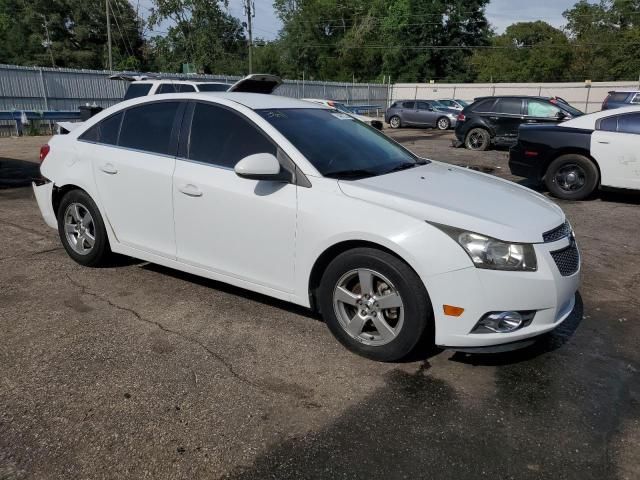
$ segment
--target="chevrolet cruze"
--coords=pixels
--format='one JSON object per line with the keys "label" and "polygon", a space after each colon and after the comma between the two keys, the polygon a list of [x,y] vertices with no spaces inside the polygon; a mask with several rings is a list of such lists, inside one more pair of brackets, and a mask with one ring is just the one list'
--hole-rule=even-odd
{"label": "chevrolet cruze", "polygon": [[455,166],[419,158],[378,131],[332,108],[287,98],[249,93],[186,93],[131,99],[101,112],[66,135],[56,135],[41,151],[41,179],[33,186],[45,223],[58,230],[61,242],[71,258],[85,267],[101,265],[112,253],[123,254],[234,285],[318,310],[335,337],[349,349],[374,360],[395,361],[409,354],[421,340],[456,349],[514,348],[558,326],[573,311],[580,272],[580,256],[571,227],[561,209],[540,195],[513,183]]}

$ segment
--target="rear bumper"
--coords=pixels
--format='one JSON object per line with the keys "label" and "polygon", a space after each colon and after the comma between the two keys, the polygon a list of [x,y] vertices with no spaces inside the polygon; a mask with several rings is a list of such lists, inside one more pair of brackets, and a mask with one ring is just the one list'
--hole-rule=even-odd
{"label": "rear bumper", "polygon": [[50,227],[56,229],[58,228],[56,215],[53,209],[52,196],[54,183],[49,181],[49,182],[38,185],[34,182],[32,184],[37,203],[46,224]]}
{"label": "rear bumper", "polygon": [[524,152],[518,144],[510,149],[509,160],[508,164],[511,173],[514,175],[538,181],[540,181],[544,175],[545,171],[544,167],[545,163],[543,159],[539,157],[525,157]]}

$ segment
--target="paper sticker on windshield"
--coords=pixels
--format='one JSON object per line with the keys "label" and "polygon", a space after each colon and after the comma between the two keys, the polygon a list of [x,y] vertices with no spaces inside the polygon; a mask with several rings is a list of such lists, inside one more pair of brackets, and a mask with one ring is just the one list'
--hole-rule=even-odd
{"label": "paper sticker on windshield", "polygon": [[334,112],[330,113],[335,117],[341,120],[353,120],[353,117],[350,116],[344,113],[336,112]]}

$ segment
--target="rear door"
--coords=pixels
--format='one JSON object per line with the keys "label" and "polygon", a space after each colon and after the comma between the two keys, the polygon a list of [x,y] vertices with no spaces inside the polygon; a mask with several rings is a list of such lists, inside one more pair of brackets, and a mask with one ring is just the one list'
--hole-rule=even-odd
{"label": "rear door", "polygon": [[640,189],[640,113],[630,113],[603,118],[599,121],[591,138],[591,154],[598,163],[601,173],[601,185],[618,188]]}
{"label": "rear door", "polygon": [[437,116],[437,112],[435,112],[434,108],[429,102],[420,101],[416,102],[417,110],[417,118],[421,126],[426,126],[435,127],[436,123]]}
{"label": "rear door", "polygon": [[276,145],[253,123],[233,109],[217,104],[198,102],[191,105],[186,114],[182,138],[188,139],[188,143],[181,144],[173,181],[174,213],[178,260],[216,273],[280,291],[289,292],[293,290],[296,213],[297,203],[295,184],[275,181],[253,180],[238,177],[233,169],[237,162],[249,155],[257,153],[269,153],[283,157]]}
{"label": "rear door", "polygon": [[401,108],[400,115],[404,123],[415,125],[420,124],[420,120],[418,112],[415,101],[406,101],[401,103]]}
{"label": "rear door", "polygon": [[494,106],[494,114],[489,117],[495,127],[496,136],[498,141],[508,143],[515,143],[517,140],[519,126],[523,123],[524,119],[523,114],[523,98],[504,97],[499,99]]}
{"label": "rear door", "polygon": [[[175,101],[159,101],[132,107],[103,121],[105,131],[110,131],[108,140],[102,133],[94,145],[92,155],[95,181],[104,210],[118,240],[122,244],[169,258],[175,258],[175,239],[173,221],[172,192],[172,177],[175,166],[175,146],[183,104]],[[108,121],[119,122],[118,129],[112,129]]]}

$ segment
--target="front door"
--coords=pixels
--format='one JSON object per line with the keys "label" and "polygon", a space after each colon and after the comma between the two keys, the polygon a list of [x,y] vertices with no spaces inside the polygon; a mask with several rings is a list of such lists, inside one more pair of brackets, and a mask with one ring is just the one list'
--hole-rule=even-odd
{"label": "front door", "polygon": [[94,175],[99,196],[108,221],[120,243],[169,258],[175,258],[175,237],[173,228],[172,191],[172,177],[175,164],[173,148],[181,110],[179,102],[159,101],[128,109],[104,120],[98,126],[98,138],[91,147],[92,152]]}
{"label": "front door", "polygon": [[173,180],[174,213],[178,260],[213,272],[284,292],[291,292],[293,287],[296,216],[297,201],[295,184],[239,178],[232,169],[241,158],[256,153],[270,153],[277,155],[278,149],[257,127],[239,113],[224,106],[197,102],[187,112],[186,129],[190,128],[189,145],[181,146]]}

